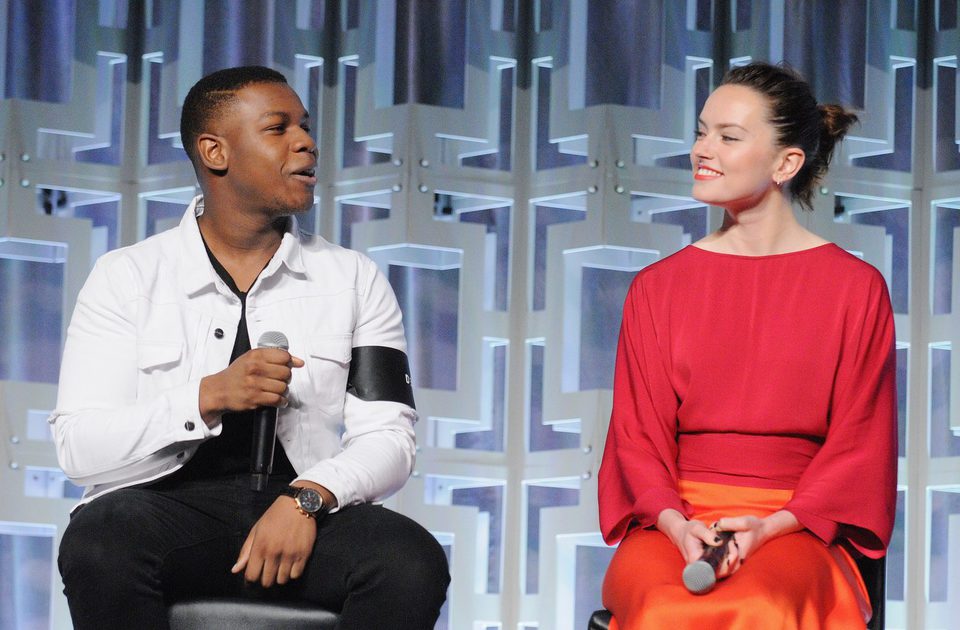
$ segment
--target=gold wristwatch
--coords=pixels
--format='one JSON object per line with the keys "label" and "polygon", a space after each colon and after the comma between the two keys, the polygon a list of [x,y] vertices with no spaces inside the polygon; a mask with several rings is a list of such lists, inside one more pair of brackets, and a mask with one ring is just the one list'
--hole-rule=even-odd
{"label": "gold wristwatch", "polygon": [[319,492],[311,488],[287,486],[281,492],[283,495],[292,497],[296,501],[296,505],[300,513],[318,520],[329,511],[329,507],[325,505],[322,497]]}

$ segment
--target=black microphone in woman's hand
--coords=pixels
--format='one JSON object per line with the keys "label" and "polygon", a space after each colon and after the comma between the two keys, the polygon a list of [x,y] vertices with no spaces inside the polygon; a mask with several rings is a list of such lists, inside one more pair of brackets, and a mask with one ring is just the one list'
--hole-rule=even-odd
{"label": "black microphone in woman's hand", "polygon": [[705,550],[702,557],[698,560],[687,565],[683,571],[682,578],[685,586],[693,594],[704,594],[710,591],[715,586],[720,565],[725,560],[728,553],[729,543],[735,532],[726,531],[716,533],[721,540],[717,547],[704,545]]}
{"label": "black microphone in woman's hand", "polygon": [[[278,411],[277,407],[261,406],[256,409],[254,414],[251,462],[251,489],[262,492],[266,486],[267,479],[272,471],[274,448],[276,437]],[[284,334],[276,331],[266,331],[260,337],[257,344],[257,348],[280,348],[284,350],[289,350],[289,342]]]}

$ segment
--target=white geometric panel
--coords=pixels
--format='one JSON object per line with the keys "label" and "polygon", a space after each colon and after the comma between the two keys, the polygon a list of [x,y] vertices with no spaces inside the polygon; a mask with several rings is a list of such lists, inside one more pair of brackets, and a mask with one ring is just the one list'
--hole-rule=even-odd
{"label": "white geometric panel", "polygon": [[469,478],[428,474],[424,477],[425,503],[432,505],[451,505],[473,506],[477,508],[477,535],[473,543],[475,557],[473,582],[476,593],[498,593],[501,589],[503,562],[502,534],[505,522],[504,497],[505,481],[496,479]]}
{"label": "white geometric panel", "polygon": [[683,72],[665,66],[663,84],[663,99],[665,103],[681,104],[676,107],[666,107],[660,111],[661,117],[654,125],[640,127],[641,131],[632,134],[634,141],[633,161],[638,165],[653,166],[662,158],[687,155],[697,126],[697,83],[699,74],[703,72],[708,73],[714,68],[712,60],[700,57],[688,56],[686,60],[686,66]]}
{"label": "white geometric panel", "polygon": [[481,363],[479,369],[481,397],[479,417],[443,417],[432,415],[427,417],[426,445],[438,448],[469,448],[481,450],[503,451],[504,416],[503,411],[504,397],[506,385],[505,355],[510,343],[507,339],[485,337]]}
{"label": "white geometric panel", "polygon": [[[620,310],[625,294],[617,291],[613,294],[596,293],[596,287],[584,286],[584,268],[622,273],[624,277],[620,284],[625,285],[635,273],[660,257],[660,251],[601,246],[592,246],[564,250],[564,274],[563,347],[562,351],[563,373],[561,387],[563,392],[579,391],[582,385],[581,370],[601,367],[585,365],[581,357],[585,347],[581,342],[584,327],[591,331],[607,328],[616,330],[620,327],[614,325],[608,320],[583,322],[584,318],[591,318],[594,313],[602,312],[602,305],[595,299],[583,299],[584,290],[593,298],[602,296],[616,312]],[[608,355],[608,367],[613,364]]]}
{"label": "white geometric panel", "polygon": [[930,280],[935,290],[930,294],[930,307],[932,315],[945,315],[958,310],[951,307],[951,301],[959,295],[954,289],[960,281],[954,269],[960,254],[956,247],[956,236],[960,229],[960,198],[934,199],[930,204],[932,225],[929,253],[931,273]]}
{"label": "white geometric panel", "polygon": [[895,313],[907,313],[910,275],[909,262],[910,258],[909,225],[910,202],[901,199],[880,197],[836,191],[834,209],[835,223],[846,223],[851,225],[876,226],[884,228],[886,253],[882,262],[871,260],[884,276],[890,291]]}
{"label": "white geometric panel", "polygon": [[930,385],[929,389],[928,450],[931,458],[960,457],[960,422],[957,417],[958,406],[950,391],[955,388],[956,359],[952,342],[946,341],[929,344],[929,373]]}
{"label": "white geometric panel", "polygon": [[[953,103],[955,111],[951,112],[954,121],[953,140],[955,151],[960,152],[960,116],[956,110],[960,107],[960,68],[957,54],[933,58],[933,94],[939,96],[941,92],[940,84],[941,78],[941,68],[953,81],[954,86]],[[945,113],[938,106],[933,109],[932,129],[935,134],[939,131],[939,117]],[[937,146],[930,147],[936,152]]]}
{"label": "white geometric panel", "polygon": [[51,605],[53,595],[51,582],[43,580],[43,576],[53,574],[56,564],[56,530],[52,525],[29,523],[0,521],[0,593],[11,594],[4,599],[4,605],[0,613],[0,628],[8,629],[51,627],[53,620]]}
{"label": "white geometric panel", "polygon": [[138,194],[139,209],[137,216],[137,233],[141,239],[160,233],[179,224],[188,205],[199,191],[196,186],[188,186],[162,190],[153,190]]}
{"label": "white geometric panel", "polygon": [[4,340],[0,347],[0,380],[29,381],[55,383],[58,375],[63,315],[62,311],[67,245],[63,243],[11,237],[0,237],[0,292],[4,296],[0,303],[0,337]]}
{"label": "white geometric panel", "polygon": [[898,72],[904,69],[916,67],[917,59],[899,56],[890,55],[888,68],[878,68],[868,64],[866,68],[865,85],[865,110],[869,115],[861,116],[862,124],[849,134],[844,143],[845,153],[851,161],[859,158],[892,153],[895,149],[894,138],[896,126],[902,122],[898,118],[896,109],[889,105],[896,102],[896,82]]}
{"label": "white geometric panel", "polygon": [[947,629],[952,627],[960,616],[960,566],[960,486],[933,486],[928,488],[929,507],[927,516],[928,530],[928,568],[926,576],[925,597],[928,607],[926,628]]}
{"label": "white geometric panel", "polygon": [[338,195],[335,199],[337,210],[334,215],[334,232],[337,236],[335,242],[345,247],[356,247],[352,240],[352,230],[353,224],[384,219],[389,217],[392,200],[392,190],[386,190],[377,190]]}
{"label": "white geometric panel", "polygon": [[119,245],[121,195],[115,192],[84,189],[40,182],[36,186],[38,193],[38,210],[50,216],[86,219],[92,222],[91,239],[91,265],[100,256]]}
{"label": "white geometric panel", "polygon": [[[115,103],[114,94],[119,90],[122,94],[126,86],[122,79],[122,73],[116,72],[117,66],[122,72],[128,57],[124,54],[100,51],[97,55],[95,87],[89,93],[94,98],[91,109],[82,108],[72,109],[92,116],[92,121],[69,121],[76,125],[73,129],[41,126],[37,128],[37,154],[39,158],[53,160],[73,160],[76,153],[109,147],[120,138],[113,138],[112,130],[116,116],[122,120],[123,100]],[[55,120],[62,125],[62,119],[56,118],[48,122]]]}

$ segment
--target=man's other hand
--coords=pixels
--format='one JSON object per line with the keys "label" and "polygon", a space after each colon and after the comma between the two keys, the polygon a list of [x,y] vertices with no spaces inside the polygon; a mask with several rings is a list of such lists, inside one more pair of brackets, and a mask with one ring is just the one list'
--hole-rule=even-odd
{"label": "man's other hand", "polygon": [[282,585],[301,576],[312,551],[318,526],[313,518],[300,513],[293,498],[281,495],[277,499],[252,528],[243,545],[237,561],[230,571],[235,574],[242,572],[247,582],[259,582],[265,589],[277,584]]}

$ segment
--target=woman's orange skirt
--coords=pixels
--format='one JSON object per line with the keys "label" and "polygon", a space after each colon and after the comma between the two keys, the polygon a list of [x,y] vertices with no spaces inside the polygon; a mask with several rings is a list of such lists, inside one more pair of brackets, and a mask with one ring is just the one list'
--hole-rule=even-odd
{"label": "woman's orange skirt", "polygon": [[[774,628],[786,630],[839,629],[863,628],[871,613],[865,588],[852,558],[838,545],[826,546],[809,532],[801,531],[771,540],[755,551],[733,575],[721,581],[707,594],[693,595],[684,587],[681,577],[685,564],[679,551],[668,538],[657,530],[633,529],[621,542],[607,571],[603,586],[603,602],[615,617],[610,630],[712,630],[752,630]],[[680,481],[680,493],[694,508],[694,518],[709,524],[722,517],[749,515],[764,517],[780,509],[792,496],[791,490],[749,488],[701,482]]]}

